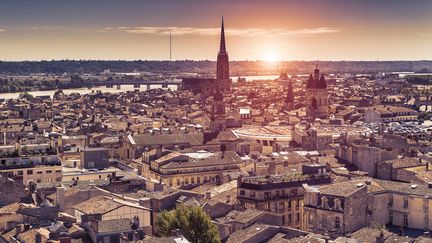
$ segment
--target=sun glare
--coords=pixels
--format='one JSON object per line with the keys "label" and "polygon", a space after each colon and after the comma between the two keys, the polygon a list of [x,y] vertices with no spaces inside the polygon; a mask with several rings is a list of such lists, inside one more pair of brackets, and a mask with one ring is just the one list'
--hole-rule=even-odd
{"label": "sun glare", "polygon": [[277,56],[273,53],[267,53],[264,57],[264,61],[271,63],[276,62],[278,60]]}

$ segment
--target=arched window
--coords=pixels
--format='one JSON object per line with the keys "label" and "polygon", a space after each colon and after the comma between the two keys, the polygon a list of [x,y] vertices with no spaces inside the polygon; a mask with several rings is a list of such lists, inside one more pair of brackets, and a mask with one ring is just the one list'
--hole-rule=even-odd
{"label": "arched window", "polygon": [[326,209],[330,208],[329,207],[328,202],[328,200],[324,195],[321,199],[321,208]]}
{"label": "arched window", "polygon": [[343,209],[341,205],[341,200],[337,198],[335,199],[334,200],[334,209],[339,211],[343,211]]}
{"label": "arched window", "polygon": [[318,104],[317,106],[317,100],[314,98],[312,98],[312,100],[311,105],[313,109],[317,109]]}

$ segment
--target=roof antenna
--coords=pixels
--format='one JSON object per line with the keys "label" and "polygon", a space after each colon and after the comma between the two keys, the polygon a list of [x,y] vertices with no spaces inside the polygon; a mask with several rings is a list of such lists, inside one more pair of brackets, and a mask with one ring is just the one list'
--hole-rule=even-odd
{"label": "roof antenna", "polygon": [[170,40],[169,38],[170,42],[170,61],[172,61],[172,31],[170,31]]}

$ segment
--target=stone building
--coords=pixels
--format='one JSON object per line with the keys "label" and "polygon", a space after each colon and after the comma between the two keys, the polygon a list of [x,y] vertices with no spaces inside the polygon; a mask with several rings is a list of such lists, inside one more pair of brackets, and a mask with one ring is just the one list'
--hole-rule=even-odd
{"label": "stone building", "polygon": [[148,178],[156,179],[170,186],[178,188],[193,187],[208,182],[221,183],[221,175],[226,172],[238,172],[244,163],[238,155],[234,151],[218,152],[213,153],[204,151],[197,151],[199,152],[186,153],[172,152],[155,160],[143,162],[143,169],[142,174]]}
{"label": "stone building", "polygon": [[386,148],[378,147],[372,145],[365,141],[358,141],[352,143],[348,145],[342,144],[339,146],[338,157],[343,160],[353,164],[360,170],[368,172],[370,176],[376,176],[378,163],[387,160],[396,159],[398,155],[397,151],[390,148]]}
{"label": "stone building", "polygon": [[307,220],[307,229],[313,232],[325,234],[335,237],[351,233],[363,227],[382,225],[390,225],[412,229],[428,230],[432,230],[432,225],[430,209],[432,206],[432,190],[429,186],[398,182],[364,178],[340,182],[326,186],[316,187],[304,185],[305,193],[305,212]]}
{"label": "stone building", "polygon": [[320,118],[326,118],[329,114],[329,108],[328,95],[327,85],[323,73],[320,77],[320,72],[317,66],[315,70],[313,75],[311,74],[307,82],[306,89],[306,98],[307,102],[306,107],[306,113],[307,117],[311,119]]}
{"label": "stone building", "polygon": [[406,157],[398,159],[389,160],[378,163],[377,168],[377,178],[380,179],[407,182],[422,184],[427,185],[430,183],[422,179],[422,175],[430,174],[430,167],[429,162],[419,158],[415,157]]}
{"label": "stone building", "polygon": [[240,203],[243,208],[264,210],[280,214],[282,215],[282,224],[294,228],[301,229],[305,229],[303,209],[303,199],[304,195],[303,184],[317,185],[328,184],[332,182],[326,170],[326,165],[303,165],[303,173],[294,173],[283,175],[247,177],[238,179],[238,192],[237,197]]}
{"label": "stone building", "polygon": [[304,186],[305,193],[304,206],[306,221],[306,226],[307,230],[322,234],[328,234],[333,237],[356,231],[366,226],[367,188],[364,183],[349,181],[323,186],[318,188],[308,185]]}
{"label": "stone building", "polygon": [[374,106],[368,108],[365,113],[365,122],[393,122],[410,121],[414,121],[418,119],[418,112],[412,109],[404,107],[391,106],[385,105],[380,105]]}
{"label": "stone building", "polygon": [[101,147],[99,148],[86,148],[81,150],[80,163],[80,167],[83,169],[104,169],[109,167],[109,150],[110,149]]}
{"label": "stone building", "polygon": [[15,146],[10,145],[0,146],[0,175],[7,178],[13,178],[20,182],[21,180],[24,185],[28,185],[32,182],[35,183],[61,181],[62,179],[62,167],[56,150],[52,148],[49,144],[30,144],[23,146],[19,144]]}
{"label": "stone building", "polygon": [[201,145],[204,143],[204,135],[202,131],[196,130],[194,129],[193,131],[185,130],[186,131],[167,132],[139,134],[126,136],[123,141],[120,151],[120,157],[127,161],[131,161],[141,157],[143,153],[152,149],[157,149],[157,156],[161,156],[162,149],[165,148],[169,149],[173,149],[177,147],[181,149],[188,148],[192,146]]}

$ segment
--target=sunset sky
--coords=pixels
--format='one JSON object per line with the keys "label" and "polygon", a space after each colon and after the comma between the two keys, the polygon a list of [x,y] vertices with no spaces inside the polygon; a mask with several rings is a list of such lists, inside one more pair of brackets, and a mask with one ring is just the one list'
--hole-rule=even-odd
{"label": "sunset sky", "polygon": [[2,0],[0,4],[0,60],[100,59],[145,60],[169,60],[169,31],[173,36],[173,59],[216,60],[219,37],[220,18],[224,15],[228,51],[230,60],[413,60],[432,59],[432,0],[294,0],[216,0],[157,0],[153,1],[141,0]]}

